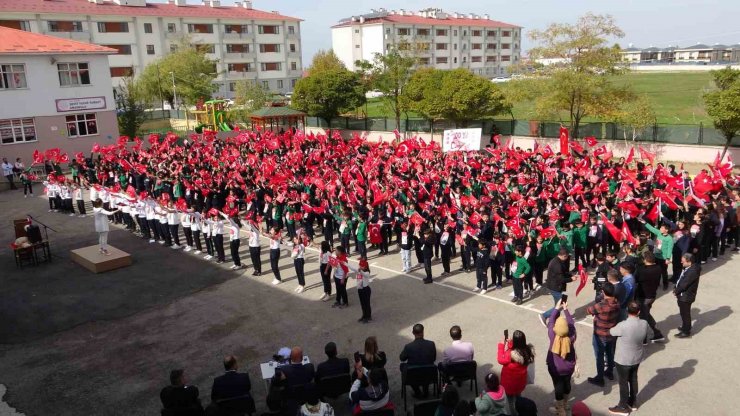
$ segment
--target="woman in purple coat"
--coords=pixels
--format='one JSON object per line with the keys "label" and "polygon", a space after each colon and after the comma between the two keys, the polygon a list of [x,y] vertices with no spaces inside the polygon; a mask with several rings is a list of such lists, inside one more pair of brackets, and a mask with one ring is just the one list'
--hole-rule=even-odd
{"label": "woman in purple coat", "polygon": [[571,378],[575,370],[576,360],[575,342],[576,338],[576,331],[573,318],[567,308],[567,302],[559,301],[548,321],[548,335],[550,343],[546,361],[549,373],[553,382],[555,393],[555,415],[560,416],[565,416],[567,404],[571,389]]}

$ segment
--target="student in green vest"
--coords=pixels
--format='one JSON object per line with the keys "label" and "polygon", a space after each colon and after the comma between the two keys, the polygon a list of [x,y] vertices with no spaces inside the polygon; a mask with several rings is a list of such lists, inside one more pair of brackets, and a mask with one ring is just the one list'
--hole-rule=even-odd
{"label": "student in green vest", "polygon": [[523,280],[525,276],[531,272],[531,267],[528,262],[524,257],[525,248],[522,246],[517,246],[515,250],[515,258],[510,268],[514,289],[514,297],[511,301],[521,306],[523,299]]}
{"label": "student in green vest", "polygon": [[663,290],[668,289],[668,273],[667,268],[671,258],[673,251],[674,242],[667,225],[661,225],[659,230],[654,227],[643,219],[640,219],[647,229],[656,236],[653,254],[655,254],[656,262],[661,268],[661,273]]}
{"label": "student in green vest", "polygon": [[587,246],[587,235],[588,229],[584,225],[583,221],[579,218],[575,222],[575,227],[573,230],[573,243],[575,255],[574,267],[574,271],[578,271],[579,262],[586,268],[588,267],[589,263],[586,250]]}
{"label": "student in green vest", "polygon": [[367,258],[367,249],[366,245],[367,239],[367,231],[366,214],[363,213],[359,218],[359,221],[357,227],[356,234],[358,250],[361,257]]}

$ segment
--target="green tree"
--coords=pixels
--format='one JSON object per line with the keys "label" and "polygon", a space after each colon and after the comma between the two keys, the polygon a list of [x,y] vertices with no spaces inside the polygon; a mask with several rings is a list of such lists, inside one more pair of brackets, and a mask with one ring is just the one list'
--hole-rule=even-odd
{"label": "green tree", "polygon": [[740,135],[740,70],[733,70],[729,68],[711,72],[718,90],[704,94],[704,98],[707,114],[712,117],[714,126],[722,133],[726,140],[722,155],[724,157],[733,138]]}
{"label": "green tree", "polygon": [[145,102],[140,94],[139,87],[136,82],[132,77],[125,77],[119,88],[116,96],[118,113],[118,120],[119,130],[121,134],[130,138],[137,136],[139,129],[146,119],[145,108]]}
{"label": "green tree", "polygon": [[614,119],[623,126],[623,132],[624,140],[627,141],[628,137],[628,133],[630,133],[632,141],[635,141],[645,129],[656,123],[656,115],[651,103],[645,96],[640,96],[634,100],[630,100],[624,103],[616,112]]}
{"label": "green tree", "polygon": [[432,123],[443,118],[443,111],[446,104],[445,99],[441,94],[441,88],[444,75],[444,71],[438,70],[431,68],[421,68],[412,75],[407,85],[401,98],[405,107],[419,114]]}
{"label": "green tree", "polygon": [[351,111],[365,103],[365,97],[362,82],[358,74],[345,69],[329,69],[324,71],[315,71],[297,82],[293,93],[292,104],[295,108],[322,119],[329,125],[332,119],[336,117],[342,112]]}
{"label": "green tree", "polygon": [[486,78],[476,75],[465,69],[460,68],[443,73],[439,94],[445,104],[441,116],[446,119],[454,121],[457,127],[466,127],[469,122],[492,117],[497,114],[510,111],[510,107],[503,93],[496,85]]}
{"label": "green tree", "polygon": [[535,77],[516,83],[520,87],[525,86],[530,98],[535,100],[535,106],[538,117],[555,117],[561,120],[566,117],[573,137],[578,137],[579,124],[586,117],[606,117],[612,115],[627,101],[635,99],[629,85],[619,85],[613,81],[613,75],[621,73],[625,70],[621,62],[619,46],[608,46],[609,38],[623,38],[624,34],[610,15],[596,15],[589,13],[579,18],[575,24],[552,24],[544,30],[535,30],[530,32],[530,37],[538,44],[529,52],[531,59],[559,59],[560,63],[543,66],[535,71]]}
{"label": "green tree", "polygon": [[236,111],[242,120],[245,120],[252,113],[264,107],[267,103],[271,101],[272,94],[259,83],[249,80],[241,80],[236,83],[235,92],[235,103],[237,107]]}
{"label": "green tree", "polygon": [[309,75],[320,72],[334,70],[346,69],[346,67],[333,51],[334,50],[320,50],[313,56],[312,62],[307,71]]}
{"label": "green tree", "polygon": [[[217,75],[215,61],[208,59],[202,49],[181,42],[176,50],[153,62],[145,67],[138,79],[143,96],[150,102],[157,102],[161,99],[167,101],[174,108],[175,90],[179,101],[190,105],[194,104],[200,99],[210,99],[216,87],[213,81]],[[175,89],[173,91],[173,74],[174,78]]]}
{"label": "green tree", "polygon": [[382,92],[381,101],[388,112],[393,114],[396,122],[396,126],[400,126],[401,114],[408,111],[408,107],[405,105],[406,101],[402,99],[405,89],[413,73],[417,60],[413,55],[413,49],[406,45],[402,44],[397,47],[393,47],[385,53],[376,53],[372,63],[365,61],[358,61],[356,65],[363,71],[371,72],[371,85],[373,89]]}

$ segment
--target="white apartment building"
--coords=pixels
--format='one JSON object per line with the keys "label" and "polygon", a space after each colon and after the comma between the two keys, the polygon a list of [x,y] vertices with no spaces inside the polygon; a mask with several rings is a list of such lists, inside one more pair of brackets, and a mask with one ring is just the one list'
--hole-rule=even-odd
{"label": "white apartment building", "polygon": [[60,147],[72,159],[77,152],[88,153],[95,142],[103,144],[114,142],[119,135],[108,57],[117,51],[106,47],[7,28],[0,26],[0,103],[0,155],[11,160],[21,156],[28,167],[31,163],[33,151]]}
{"label": "white apartment building", "polygon": [[356,60],[367,60],[372,61],[376,53],[384,53],[397,45],[408,44],[417,56],[420,65],[443,69],[466,68],[476,74],[488,77],[494,77],[508,74],[507,68],[521,59],[521,31],[522,27],[493,20],[487,15],[447,13],[439,9],[430,9],[414,12],[403,10],[374,10],[370,13],[344,19],[332,28],[332,45],[335,53],[348,69],[354,70]]}
{"label": "white apartment building", "polygon": [[2,0],[0,4],[0,26],[7,27],[69,39],[92,43],[116,49],[118,53],[110,57],[111,75],[114,86],[119,85],[122,76],[138,73],[148,64],[170,52],[185,38],[205,49],[209,58],[217,62],[217,77],[215,81],[219,87],[216,95],[231,98],[238,80],[253,80],[275,92],[288,93],[302,74],[300,19],[282,15],[274,11],[270,12],[253,9],[251,1],[237,2],[233,5],[221,5],[219,0],[208,0],[200,4],[189,3],[185,0],[171,0],[167,3],[148,3],[143,0]]}

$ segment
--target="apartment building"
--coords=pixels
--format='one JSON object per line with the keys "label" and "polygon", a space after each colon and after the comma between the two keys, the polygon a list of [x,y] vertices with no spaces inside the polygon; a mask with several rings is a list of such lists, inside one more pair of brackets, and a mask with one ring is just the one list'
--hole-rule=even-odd
{"label": "apartment building", "polygon": [[489,15],[450,13],[437,9],[428,8],[417,12],[402,10],[374,10],[370,13],[344,19],[332,27],[332,45],[335,53],[349,69],[354,70],[356,60],[372,60],[376,53],[384,53],[394,47],[409,47],[418,59],[419,65],[443,69],[465,68],[476,74],[488,77],[494,77],[508,74],[507,67],[517,63],[521,57],[521,33],[522,27],[507,23],[491,20]]}
{"label": "apartment building", "polygon": [[275,11],[264,11],[253,9],[251,1],[238,1],[232,5],[223,5],[217,0],[206,0],[198,4],[189,3],[185,0],[171,0],[167,3],[148,3],[144,0],[15,0],[0,2],[0,26],[7,27],[105,46],[117,50],[117,54],[110,56],[110,70],[113,86],[119,85],[122,77],[128,74],[137,74],[148,64],[170,52],[184,39],[204,49],[208,57],[218,62],[216,67],[218,91],[214,94],[231,98],[237,81],[245,79],[260,83],[272,91],[283,93],[291,91],[302,73],[300,19],[282,15]]}
{"label": "apartment building", "polygon": [[740,62],[740,44],[726,45],[718,44],[712,45],[698,44],[686,47],[669,46],[664,48],[651,47],[643,49],[635,47],[630,43],[629,47],[621,51],[622,61],[630,63],[674,63],[678,64],[697,63],[709,64],[734,63]]}
{"label": "apartment building", "polygon": [[58,147],[67,151],[71,159],[76,152],[89,152],[94,142],[108,143],[118,138],[119,134],[108,57],[115,54],[116,50],[96,45],[8,28],[0,26],[0,100],[3,104],[0,108],[0,155],[12,160],[20,156],[29,166],[34,151]]}

